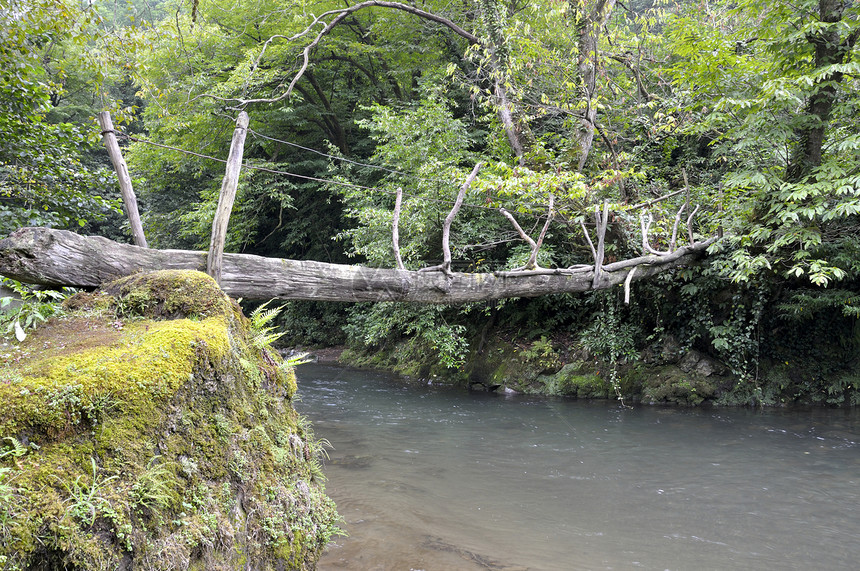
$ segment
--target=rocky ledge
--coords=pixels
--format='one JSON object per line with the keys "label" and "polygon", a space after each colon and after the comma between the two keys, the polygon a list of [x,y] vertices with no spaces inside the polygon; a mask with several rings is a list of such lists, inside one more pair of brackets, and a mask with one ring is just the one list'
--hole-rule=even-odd
{"label": "rocky ledge", "polygon": [[267,339],[207,275],[189,271],[167,271],[135,275],[68,299],[66,315],[34,331],[20,346],[0,354],[0,551],[0,568],[7,570],[200,569],[312,569],[328,540],[338,532],[335,505],[324,495],[319,460],[320,448],[305,422],[291,406],[297,383],[292,368],[267,346]]}

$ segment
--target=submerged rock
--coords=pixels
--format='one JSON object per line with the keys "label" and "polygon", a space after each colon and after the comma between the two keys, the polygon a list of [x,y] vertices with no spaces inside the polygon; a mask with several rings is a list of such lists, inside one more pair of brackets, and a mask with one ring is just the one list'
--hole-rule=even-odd
{"label": "submerged rock", "polygon": [[0,368],[0,569],[312,569],[339,522],[333,502],[324,495],[316,440],[291,403],[296,387],[295,375],[265,343],[235,302],[226,297],[211,278],[197,271],[167,271],[136,275],[110,284],[93,294],[80,294],[68,301],[69,314],[34,331]]}

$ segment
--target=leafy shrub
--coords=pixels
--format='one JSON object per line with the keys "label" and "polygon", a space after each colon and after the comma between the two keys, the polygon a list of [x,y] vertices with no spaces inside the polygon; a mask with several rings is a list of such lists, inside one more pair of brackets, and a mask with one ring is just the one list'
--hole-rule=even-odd
{"label": "leafy shrub", "polygon": [[351,343],[366,346],[380,346],[389,341],[394,341],[401,336],[415,336],[426,342],[438,355],[438,359],[446,368],[456,368],[464,363],[468,349],[468,341],[465,336],[467,328],[463,325],[449,322],[451,309],[435,305],[418,305],[389,302],[370,304],[358,304],[351,312],[345,330]]}
{"label": "leafy shrub", "polygon": [[8,278],[0,277],[0,283],[14,292],[16,296],[8,296],[0,298],[0,336],[10,336],[15,335],[19,342],[26,337],[26,330],[37,326],[53,316],[63,312],[61,304],[71,293],[70,289],[64,288],[60,291],[35,289]]}

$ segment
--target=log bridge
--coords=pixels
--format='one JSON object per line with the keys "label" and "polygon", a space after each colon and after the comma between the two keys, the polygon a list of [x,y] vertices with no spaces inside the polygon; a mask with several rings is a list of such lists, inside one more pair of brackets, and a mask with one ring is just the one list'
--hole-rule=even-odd
{"label": "log bridge", "polygon": [[[517,270],[486,273],[463,273],[451,271],[450,227],[483,163],[477,163],[461,187],[442,228],[443,264],[414,271],[406,270],[400,256],[398,224],[403,192],[398,188],[392,228],[392,246],[397,268],[389,269],[223,253],[224,242],[237,187],[249,117],[243,110],[237,117],[208,252],[147,248],[133,190],[108,112],[98,115],[105,143],[115,167],[136,245],[121,244],[99,236],[84,236],[69,231],[43,228],[23,228],[0,240],[0,275],[26,283],[55,287],[95,288],[106,282],[139,272],[169,269],[189,269],[208,273],[232,297],[254,300],[305,300],[347,302],[402,302],[454,304],[605,289],[624,284],[625,303],[629,303],[631,282],[695,262],[718,237],[695,242],[692,221],[699,208],[690,211],[690,191],[684,170],[686,200],[676,214],[667,252],[651,247],[648,236],[653,217],[641,218],[643,256],[605,264],[605,237],[610,218],[610,204],[595,205],[596,244],[582,220],[580,224],[595,263],[562,268],[542,268],[537,263],[538,253],[551,222],[555,219],[554,198],[550,193],[546,220],[537,241],[530,237],[507,209],[499,208],[532,250],[527,264]],[[689,245],[676,248],[683,210],[689,211],[686,223]],[[640,208],[683,192],[678,191],[631,208]],[[380,5],[384,3],[369,2],[365,5]]]}
{"label": "log bridge", "polygon": [[[628,291],[631,281],[647,278],[663,271],[695,262],[715,238],[681,247],[668,254],[654,254],[602,265],[595,277],[595,266],[560,269],[539,268],[533,271],[470,273],[371,268],[362,266],[272,258],[243,254],[224,254],[220,285],[229,296],[253,300],[307,300],[349,302],[385,301],[449,304],[606,289],[623,283]],[[102,237],[80,235],[69,231],[44,228],[23,228],[0,240],[0,275],[32,284],[86,288],[95,288],[108,281],[138,272],[165,269],[186,269],[206,271],[208,252],[166,249],[160,250],[118,243]]]}

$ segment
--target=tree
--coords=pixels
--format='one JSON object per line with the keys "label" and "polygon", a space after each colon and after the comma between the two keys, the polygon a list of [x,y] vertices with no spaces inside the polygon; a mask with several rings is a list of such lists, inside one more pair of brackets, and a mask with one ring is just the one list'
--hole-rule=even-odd
{"label": "tree", "polygon": [[[472,31],[458,25],[455,18],[400,3],[371,0],[343,8],[334,7],[317,17],[298,17],[264,1],[258,14],[233,13],[211,2],[196,6],[194,14],[158,23],[142,33],[153,34],[156,50],[136,52],[136,80],[149,99],[142,118],[164,146],[156,150],[142,142],[131,147],[131,163],[147,175],[143,195],[154,205],[183,178],[182,191],[199,197],[182,211],[164,211],[164,236],[186,235],[193,244],[205,242],[208,214],[215,207],[217,171],[204,153],[223,156],[227,140],[224,118],[237,105],[260,111],[249,132],[256,140],[247,151],[250,160],[266,163],[270,171],[287,170],[278,163],[284,144],[296,149],[302,146],[253,131],[296,114],[287,102],[293,87],[320,113],[309,122],[317,124],[333,146],[329,151],[343,153],[352,147],[329,87],[319,82],[328,75],[329,63],[342,61],[334,51],[320,70],[311,66],[311,54],[338,31],[341,37],[359,36],[362,44],[378,29],[357,18],[359,14],[375,25],[401,12],[459,42],[459,61],[472,65],[472,86],[488,103],[500,132],[504,133],[520,166],[512,169],[503,150],[470,136],[453,113],[425,113],[430,109],[454,108],[456,99],[438,89],[410,114],[382,105],[357,107],[362,113],[376,113],[374,120],[357,120],[358,126],[371,127],[387,114],[387,133],[377,139],[382,145],[374,157],[389,174],[380,176],[377,165],[368,165],[364,180],[337,181],[353,188],[381,183],[393,194],[396,181],[411,177],[402,226],[415,240],[406,239],[407,260],[417,266],[431,260],[439,242],[449,242],[454,212],[441,216],[455,197],[447,196],[474,162],[490,158],[492,166],[471,186],[474,200],[484,200],[485,211],[459,217],[456,231],[467,244],[457,244],[462,252],[523,240],[527,245],[501,249],[493,263],[530,271],[568,272],[567,261],[582,269],[590,258],[595,264],[595,286],[611,245],[605,242],[611,211],[623,211],[620,204],[592,207],[611,198],[616,172],[587,182],[573,171],[580,169],[586,156],[578,134],[583,121],[595,129],[598,28],[607,21],[613,5],[598,4],[584,12],[527,10],[483,0],[458,15]],[[574,29],[575,45],[567,54],[589,49],[564,70],[578,77],[586,101],[584,113],[566,101],[567,112],[575,119],[565,134],[580,140],[576,144],[559,143],[560,134],[547,127],[533,133],[522,95],[527,93],[524,70],[509,48],[533,42],[531,57],[543,54],[558,70],[566,67],[556,47],[547,41],[560,26]],[[268,238],[281,227],[282,213],[295,202],[284,186],[264,189],[263,198],[244,192],[241,185],[237,207],[247,212],[233,228],[231,248],[243,247]],[[392,248],[378,246],[387,238],[386,219],[390,216],[391,200],[370,196],[379,189],[371,187],[368,193],[343,193],[360,225],[339,235],[353,239],[354,252],[378,264]],[[377,97],[382,84],[372,66],[344,55],[368,82],[366,96]],[[400,120],[416,132],[411,144],[383,142]],[[563,254],[550,261],[546,255],[553,242],[576,243],[584,256]],[[544,220],[535,241],[522,225],[523,215]],[[433,142],[433,132],[451,131],[459,141],[453,145]],[[268,232],[261,212],[271,212],[278,207],[278,224]],[[298,42],[305,45],[295,72],[288,64]],[[576,147],[576,169],[558,156]],[[434,208],[412,206],[412,197],[438,201]],[[196,148],[178,161],[170,146]],[[554,14],[562,14],[576,25],[552,23]],[[405,93],[397,80],[388,82],[394,95]],[[529,21],[543,21],[540,33],[531,34]],[[595,238],[584,224],[594,213]],[[425,70],[425,85],[441,77]],[[428,130],[425,120],[438,116],[438,125]],[[552,231],[552,220],[564,221],[563,230]],[[251,22],[248,33],[237,33],[244,21]],[[671,255],[676,244],[674,236],[664,254]],[[485,147],[478,152],[466,151],[465,145]],[[527,145],[531,164],[522,167]],[[409,155],[424,164],[409,167]],[[507,230],[501,241],[496,234],[503,225]],[[647,262],[635,258],[626,268]],[[688,230],[691,246],[700,244]],[[401,159],[407,159],[403,169],[395,170]],[[434,69],[447,68],[436,58]],[[470,127],[473,132],[482,124],[473,121]],[[626,230],[636,230],[636,224],[626,224]],[[130,42],[134,49],[146,42]]]}
{"label": "tree", "polygon": [[748,280],[758,270],[771,267],[784,275],[805,276],[818,286],[847,276],[848,267],[838,262],[840,244],[856,243],[856,215],[860,210],[860,143],[856,109],[860,88],[856,41],[860,32],[860,10],[856,3],[821,0],[792,3],[749,0],[735,7],[716,5],[703,21],[681,15],[669,22],[668,37],[676,55],[671,70],[689,134],[710,138],[713,156],[725,164],[724,184],[726,213],[724,224],[734,237],[726,271],[736,281]]}
{"label": "tree", "polygon": [[[224,254],[221,288],[231,296],[257,300],[282,299],[353,302],[362,301],[389,301],[450,304],[607,289],[620,284],[628,286],[633,279],[643,279],[695,261],[710,242],[703,242],[679,248],[667,256],[646,256],[634,261],[626,260],[602,266],[599,271],[585,267],[572,271],[529,271],[483,273],[427,272],[372,268],[308,261],[286,260],[241,254]],[[0,241],[0,274],[25,282],[54,286],[97,287],[106,280],[142,271],[162,269],[191,269],[201,271],[206,268],[206,252],[149,249],[113,242],[104,238],[82,236],[66,231],[41,228],[23,228]]]}
{"label": "tree", "polygon": [[43,225],[58,227],[83,226],[90,219],[104,218],[108,212],[117,208],[116,200],[106,198],[110,190],[110,173],[88,159],[86,153],[97,141],[82,126],[69,122],[51,122],[48,116],[64,92],[63,83],[71,77],[64,70],[60,47],[86,37],[89,15],[63,2],[35,0],[25,2],[9,1],[0,10],[0,140],[4,141],[0,149],[0,235],[22,226]]}

